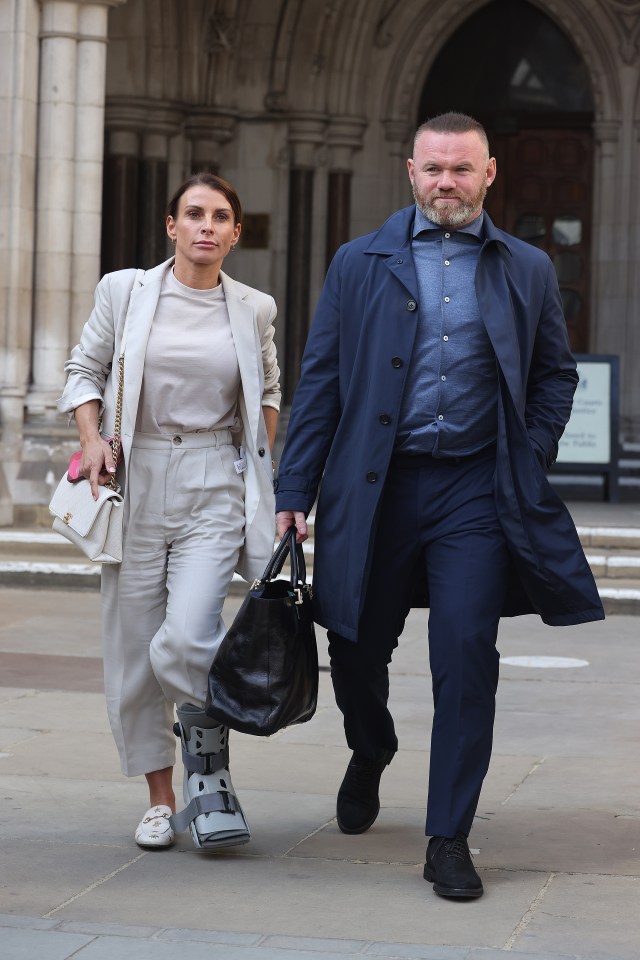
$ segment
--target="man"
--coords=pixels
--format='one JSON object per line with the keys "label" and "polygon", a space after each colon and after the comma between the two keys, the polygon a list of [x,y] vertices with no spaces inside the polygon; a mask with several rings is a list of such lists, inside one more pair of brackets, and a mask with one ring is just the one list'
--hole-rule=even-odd
{"label": "man", "polygon": [[448,112],[419,127],[408,169],[416,205],[394,213],[378,231],[342,246],[331,264],[308,340],[276,486],[278,533],[295,523],[300,541],[307,537],[306,518],[322,481],[315,526],[314,592],[317,621],[328,628],[333,685],[352,756],[336,800],[338,825],[345,834],[366,831],[379,815],[379,778],[399,746],[388,707],[388,665],[415,595],[416,573],[426,588],[434,707],[426,831],[429,838],[424,875],[440,896],[479,897],[484,889],[472,862],[467,840],[490,759],[498,672],[497,632],[500,616],[537,612],[547,624],[566,625],[604,618],[602,606],[570,516],[546,479],[569,415],[578,378],[569,345],[554,268],[545,253],[497,229],[483,210],[484,197],[497,172],[483,128],[470,117]]}

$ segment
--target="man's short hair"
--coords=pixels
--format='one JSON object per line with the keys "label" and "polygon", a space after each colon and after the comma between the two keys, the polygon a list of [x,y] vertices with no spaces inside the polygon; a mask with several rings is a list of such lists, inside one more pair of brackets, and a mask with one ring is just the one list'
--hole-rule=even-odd
{"label": "man's short hair", "polygon": [[484,143],[489,154],[489,143],[485,129],[480,123],[470,116],[456,112],[446,112],[430,119],[420,125],[416,131],[413,142],[415,151],[415,144],[419,136],[426,131],[431,131],[439,133],[459,133],[476,132]]}

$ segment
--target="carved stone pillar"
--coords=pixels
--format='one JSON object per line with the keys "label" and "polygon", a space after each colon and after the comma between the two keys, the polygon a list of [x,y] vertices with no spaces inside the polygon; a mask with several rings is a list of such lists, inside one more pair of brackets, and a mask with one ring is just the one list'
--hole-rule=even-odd
{"label": "carved stone pillar", "polygon": [[30,414],[55,415],[55,402],[61,388],[63,364],[68,354],[73,329],[79,325],[79,315],[87,309],[89,293],[100,276],[98,260],[101,204],[102,140],[108,7],[124,2],[120,0],[99,0],[81,3],[64,0],[43,0],[41,12],[35,279],[32,373],[33,384],[27,402]]}
{"label": "carved stone pillar", "polygon": [[165,223],[168,182],[168,137],[160,133],[147,133],[143,139],[143,154],[140,166],[140,178],[138,216],[138,243],[136,265],[148,269],[166,259],[167,238]]}
{"label": "carved stone pillar", "polygon": [[101,273],[105,273],[135,265],[137,258],[139,167],[140,136],[135,132],[127,130],[109,130],[107,137],[107,154],[105,160],[103,196],[105,201],[102,223],[102,258]]}
{"label": "carved stone pillar", "polygon": [[390,198],[389,211],[395,210],[408,205],[411,201],[411,195],[409,181],[406,171],[406,160],[411,154],[411,138],[413,131],[410,124],[405,120],[384,120],[383,125],[385,132],[385,139],[389,144],[389,153],[394,163],[394,171],[397,166],[397,174],[392,177],[390,183]]}
{"label": "carved stone pillar", "polygon": [[237,120],[234,111],[224,111],[219,108],[206,108],[200,107],[191,112],[186,122],[185,127],[186,134],[192,145],[191,169],[193,173],[200,172],[219,173],[220,167],[220,150],[221,146],[231,140],[234,134]]}
{"label": "carved stone pillar", "polygon": [[325,122],[321,119],[304,117],[291,120],[289,132],[289,140],[291,151],[291,165],[289,179],[286,312],[286,335],[284,377],[284,398],[286,403],[290,403],[299,378],[300,364],[309,326],[312,244],[313,199],[314,175],[318,148],[324,143]]}
{"label": "carved stone pillar", "polygon": [[105,83],[106,69],[106,44],[108,9],[105,5],[85,4],[79,10],[77,58],[75,134],[75,159],[72,234],[71,299],[71,321],[68,347],[75,344],[93,306],[95,287],[100,274],[100,257],[101,235]]}
{"label": "carved stone pillar", "polygon": [[105,211],[103,218],[102,273],[135,266],[149,268],[162,261],[167,255],[165,217],[168,189],[168,171],[169,139],[178,132],[182,116],[180,110],[167,103],[131,98],[109,100],[106,108],[107,142],[104,189]]}
{"label": "carved stone pillar", "polygon": [[0,525],[12,524],[13,519],[12,490],[19,467],[22,449],[24,406],[30,374],[33,263],[36,147],[38,67],[38,37],[40,10],[37,0],[6,0],[0,20],[0,59],[2,78],[0,97],[0,129],[5,133],[0,140],[0,221],[4,226],[0,233]]}
{"label": "carved stone pillar", "polygon": [[351,185],[354,153],[362,147],[362,136],[367,122],[356,118],[333,118],[327,136],[329,151],[329,160],[326,245],[326,259],[327,267],[338,247],[350,239]]}
{"label": "carved stone pillar", "polygon": [[592,312],[592,325],[589,341],[595,353],[620,352],[612,349],[611,319],[616,315],[620,316],[620,304],[611,302],[611,298],[619,288],[617,278],[620,265],[619,258],[621,251],[617,249],[620,232],[619,213],[617,199],[620,181],[619,170],[619,141],[621,125],[619,121],[601,121],[594,124],[595,152],[593,230],[593,241],[592,300],[596,308]]}

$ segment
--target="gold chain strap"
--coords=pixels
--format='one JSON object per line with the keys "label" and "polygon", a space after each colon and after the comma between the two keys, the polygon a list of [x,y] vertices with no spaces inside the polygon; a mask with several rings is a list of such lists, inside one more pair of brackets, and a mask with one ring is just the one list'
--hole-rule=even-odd
{"label": "gold chain strap", "polygon": [[[118,359],[119,374],[118,389],[117,395],[114,428],[114,432],[112,444],[112,452],[114,463],[117,468],[120,453],[121,443],[121,428],[123,397],[124,363],[124,353]],[[114,491],[117,487],[117,483],[115,474],[104,484]]]}

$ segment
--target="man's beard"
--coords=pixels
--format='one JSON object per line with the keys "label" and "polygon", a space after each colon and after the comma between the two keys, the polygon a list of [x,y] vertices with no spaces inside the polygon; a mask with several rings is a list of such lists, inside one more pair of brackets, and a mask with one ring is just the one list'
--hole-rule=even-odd
{"label": "man's beard", "polygon": [[457,205],[447,204],[442,207],[437,207],[434,201],[439,198],[424,199],[417,194],[415,182],[412,186],[414,199],[417,207],[428,219],[439,226],[455,228],[460,226],[471,220],[479,213],[488,189],[484,183],[475,196],[467,199],[457,199]]}

